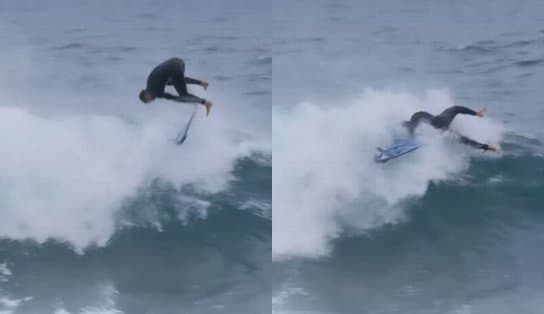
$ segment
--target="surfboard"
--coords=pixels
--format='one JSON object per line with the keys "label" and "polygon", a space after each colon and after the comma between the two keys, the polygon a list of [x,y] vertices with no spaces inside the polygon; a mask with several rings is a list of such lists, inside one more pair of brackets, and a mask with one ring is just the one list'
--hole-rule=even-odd
{"label": "surfboard", "polygon": [[192,122],[195,116],[198,109],[198,105],[195,105],[194,109],[186,125],[178,134],[175,139],[176,144],[179,145],[183,144],[187,137],[188,132]]}
{"label": "surfboard", "polygon": [[378,147],[378,153],[375,157],[376,162],[384,163],[392,159],[397,158],[401,156],[409,153],[419,148],[421,145],[411,139],[396,139],[391,145],[384,149]]}

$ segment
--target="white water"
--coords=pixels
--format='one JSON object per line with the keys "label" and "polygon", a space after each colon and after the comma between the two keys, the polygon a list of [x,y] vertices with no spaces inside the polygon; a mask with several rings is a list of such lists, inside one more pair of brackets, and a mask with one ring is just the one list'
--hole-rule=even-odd
{"label": "white water", "polygon": [[54,314],[123,314],[124,312],[120,310],[116,309],[116,297],[120,294],[112,283],[106,283],[101,288],[101,298],[99,306],[89,306],[85,307],[76,313],[70,312],[63,308],[61,301],[58,307]]}
{"label": "white water", "polygon": [[248,140],[234,140],[233,128],[227,121],[213,117],[205,119],[202,111],[195,120],[186,143],[179,147],[169,141],[184,124],[187,116],[180,107],[170,110],[176,112],[159,112],[149,117],[148,121],[137,123],[129,123],[114,116],[75,115],[56,117],[41,117],[23,109],[12,107],[0,107],[0,190],[0,236],[15,239],[29,238],[41,242],[51,238],[67,241],[80,251],[91,244],[103,245],[114,231],[114,215],[125,198],[137,192],[137,188],[148,183],[152,178],[161,177],[177,184],[194,183],[201,189],[212,192],[224,188],[230,178],[230,172],[235,159],[248,154],[254,149],[263,148]]}
{"label": "white water", "polygon": [[[426,125],[418,129],[417,135],[425,145],[414,153],[386,164],[377,164],[372,160],[377,147],[387,145],[396,135],[406,135],[399,122],[408,119],[413,112],[423,109],[435,114],[456,103],[447,91],[429,91],[424,95],[415,95],[399,92],[367,90],[358,97],[345,105],[333,104],[322,106],[309,103],[302,103],[288,109],[276,106],[273,111],[273,204],[274,208],[273,239],[273,258],[278,259],[296,257],[318,257],[328,254],[331,240],[338,236],[347,226],[363,231],[403,219],[402,202],[408,198],[422,196],[431,181],[448,179],[468,168],[471,154],[482,154],[457,143],[451,135],[441,134]],[[451,127],[470,137],[484,142],[499,143],[502,127],[488,118],[481,119],[459,115]]]}

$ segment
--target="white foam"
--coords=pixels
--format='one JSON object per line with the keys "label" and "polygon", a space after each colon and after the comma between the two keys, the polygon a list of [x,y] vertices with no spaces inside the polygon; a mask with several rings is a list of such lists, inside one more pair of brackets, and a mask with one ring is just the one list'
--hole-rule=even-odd
{"label": "white foam", "polygon": [[100,300],[101,305],[95,306],[88,306],[84,308],[79,312],[75,313],[70,312],[64,309],[61,302],[57,309],[54,313],[57,314],[123,314],[124,312],[120,310],[116,309],[116,305],[115,298],[119,293],[114,286],[110,283],[104,285],[101,289],[102,295],[102,300]]}
{"label": "white foam", "polygon": [[[13,314],[15,311],[22,303],[32,299],[31,297],[21,298],[18,299],[14,298],[10,298],[9,294],[8,294],[0,288],[0,314]],[[6,263],[0,263],[0,283],[4,282],[4,283],[9,281],[9,277],[12,275],[12,271],[8,267]]]}
{"label": "white foam", "polygon": [[145,185],[153,178],[161,177],[176,184],[193,183],[203,190],[213,192],[223,189],[228,183],[234,160],[263,147],[249,140],[232,139],[232,125],[224,119],[205,119],[202,110],[194,122],[188,139],[181,148],[168,141],[183,124],[185,115],[177,108],[161,111],[160,107],[142,123],[130,123],[113,116],[81,115],[46,117],[36,115],[20,108],[0,107],[0,164],[0,236],[15,239],[33,239],[40,242],[53,238],[69,242],[79,251],[91,244],[104,245],[114,231],[114,215],[125,198],[137,192],[138,187]]}
{"label": "white foam", "polygon": [[0,263],[0,281],[4,281],[4,282],[9,280],[8,277],[12,275],[12,273],[10,269],[8,267],[6,263]]}
{"label": "white foam", "polygon": [[[278,308],[283,305],[286,304],[287,299],[291,297],[292,296],[299,295],[303,295],[305,296],[310,294],[302,288],[294,287],[287,287],[279,292],[278,295],[274,296],[272,299],[272,304],[274,308]],[[278,311],[278,309],[275,310]]]}
{"label": "white foam", "polygon": [[11,314],[15,313],[15,310],[23,303],[31,300],[32,298],[31,297],[27,297],[18,299],[11,299],[7,297],[3,296],[0,296],[0,314]]}
{"label": "white foam", "polygon": [[[386,145],[398,134],[406,135],[399,122],[409,119],[413,112],[420,110],[438,113],[447,107],[455,104],[447,91],[430,91],[421,96],[397,92],[366,90],[361,96],[347,104],[332,104],[328,106],[320,106],[309,103],[302,103],[291,108],[275,107],[273,111],[273,154],[273,258],[278,259],[298,256],[316,257],[328,254],[330,241],[339,235],[346,225],[362,230],[378,227],[386,223],[394,223],[403,218],[402,202],[408,198],[422,196],[431,181],[447,179],[467,168],[471,150],[457,143],[451,137],[424,126],[418,129],[418,137],[426,144],[415,153],[385,164],[377,164],[372,160],[378,146]],[[501,131],[497,125],[485,119],[476,119],[460,115],[454,127],[463,133],[476,139],[499,140]]]}

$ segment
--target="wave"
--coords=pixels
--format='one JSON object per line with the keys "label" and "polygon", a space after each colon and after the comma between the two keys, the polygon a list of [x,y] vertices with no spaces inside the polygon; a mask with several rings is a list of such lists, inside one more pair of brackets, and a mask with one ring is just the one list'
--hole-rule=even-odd
{"label": "wave", "polygon": [[[345,105],[325,107],[309,103],[302,103],[290,109],[274,108],[273,113],[274,136],[273,141],[273,195],[274,213],[273,236],[273,258],[278,259],[297,257],[317,257],[329,254],[331,240],[337,237],[347,228],[363,231],[404,220],[405,202],[424,195],[430,183],[434,181],[454,179],[466,170],[473,155],[482,156],[480,152],[475,152],[459,144],[449,135],[440,134],[428,127],[422,127],[418,135],[426,144],[418,152],[387,164],[377,164],[372,160],[377,147],[391,142],[393,138],[405,132],[400,126],[400,122],[407,119],[417,110],[437,112],[455,104],[448,91],[428,91],[423,95],[384,91],[366,90],[360,97]],[[494,143],[500,142],[503,130],[499,124],[490,119],[461,116],[454,121],[452,128],[479,141]]]}
{"label": "wave", "polygon": [[[279,313],[298,313],[285,309],[302,308],[313,313],[310,309],[328,310],[332,312],[395,312],[394,308],[403,308],[405,312],[455,313],[454,309],[464,305],[472,307],[474,313],[491,313],[493,308],[503,308],[502,313],[511,313],[520,303],[522,298],[532,291],[538,291],[540,281],[531,279],[535,269],[539,269],[543,258],[538,249],[541,244],[540,234],[543,220],[541,209],[544,200],[541,191],[544,184],[542,144],[534,150],[525,150],[536,142],[532,139],[506,134],[503,143],[508,153],[501,158],[473,158],[467,171],[462,176],[462,180],[435,182],[429,185],[429,192],[406,206],[406,222],[398,225],[387,225],[364,234],[344,232],[334,243],[334,251],[328,258],[312,261],[298,259],[279,264],[285,278],[278,286],[274,305]],[[529,312],[537,312],[541,304],[528,304]],[[323,282],[333,282],[339,289],[332,289]],[[510,306],[504,302],[505,298],[516,301]],[[439,304],[433,303],[437,298],[443,301]],[[510,154],[512,150],[524,154]],[[360,291],[367,291],[362,298]],[[441,291],[449,291],[445,296]]]}
{"label": "wave", "polygon": [[214,192],[222,190],[228,185],[235,161],[256,151],[266,149],[249,138],[240,139],[224,120],[216,120],[211,124],[198,121],[193,126],[187,142],[181,147],[172,144],[168,139],[174,136],[180,126],[179,118],[167,113],[160,114],[141,124],[130,123],[114,116],[98,116],[80,115],[56,117],[42,117],[20,108],[2,107],[0,111],[0,153],[3,157],[0,163],[0,237],[15,239],[31,239],[41,242],[52,239],[68,242],[80,252],[90,245],[104,245],[115,230],[115,218],[125,199],[136,194],[139,188],[147,186],[158,177],[170,182],[177,187],[190,183],[203,191]]}
{"label": "wave", "polygon": [[[253,308],[256,313],[270,302],[270,255],[271,231],[270,205],[271,177],[270,156],[257,154],[236,160],[231,172],[232,180],[225,189],[212,193],[190,183],[178,189],[173,182],[158,178],[147,188],[143,188],[123,202],[122,209],[115,212],[117,225],[114,233],[103,247],[87,247],[83,255],[64,244],[52,240],[44,242],[0,240],[2,251],[0,255],[0,309],[26,312],[36,311],[60,314],[74,313],[136,313],[144,307],[149,311],[172,312],[208,313],[213,306],[222,306],[226,312],[243,312]],[[2,295],[8,304],[2,308]],[[149,278],[154,278],[154,285],[149,285]],[[38,282],[48,282],[47,287]],[[146,275],[133,277],[135,273]],[[238,302],[250,298],[249,302]],[[21,291],[16,287],[26,287]]]}

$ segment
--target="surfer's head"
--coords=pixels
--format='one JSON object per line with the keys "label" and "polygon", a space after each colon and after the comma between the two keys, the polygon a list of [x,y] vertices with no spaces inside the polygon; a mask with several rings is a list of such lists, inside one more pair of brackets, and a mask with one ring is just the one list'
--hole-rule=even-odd
{"label": "surfer's head", "polygon": [[142,102],[147,103],[148,103],[154,100],[155,98],[155,97],[150,91],[143,89],[139,94],[139,98]]}

